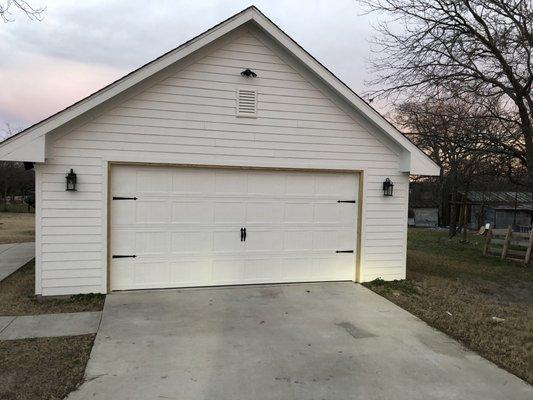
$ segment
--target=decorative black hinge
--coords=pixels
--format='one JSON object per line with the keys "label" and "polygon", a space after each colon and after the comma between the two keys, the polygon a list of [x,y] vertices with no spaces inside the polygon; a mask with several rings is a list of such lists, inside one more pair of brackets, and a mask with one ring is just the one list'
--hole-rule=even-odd
{"label": "decorative black hinge", "polygon": [[354,250],[336,250],[336,253],[354,253]]}
{"label": "decorative black hinge", "polygon": [[112,258],[136,258],[136,255],[113,255]]}
{"label": "decorative black hinge", "polygon": [[112,200],[136,200],[139,198],[135,197],[123,197],[113,196]]}
{"label": "decorative black hinge", "polygon": [[356,200],[338,200],[337,203],[356,203]]}

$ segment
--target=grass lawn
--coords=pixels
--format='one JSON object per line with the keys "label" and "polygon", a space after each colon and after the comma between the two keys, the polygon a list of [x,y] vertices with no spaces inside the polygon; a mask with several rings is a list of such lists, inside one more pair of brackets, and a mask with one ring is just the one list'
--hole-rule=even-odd
{"label": "grass lawn", "polygon": [[[80,336],[27,339],[8,341],[0,341],[0,400],[21,400],[62,399],[82,382],[85,369],[94,340],[95,335],[84,335]],[[0,283],[0,315],[31,315],[49,313],[96,311],[103,309],[104,295],[82,295],[38,301],[34,294],[34,262],[31,261]]]}
{"label": "grass lawn", "polygon": [[0,212],[0,244],[24,242],[31,242],[35,240],[35,214],[31,213],[22,213]]}
{"label": "grass lawn", "polygon": [[47,299],[38,301],[34,293],[35,270],[34,261],[32,260],[24,266],[4,280],[0,282],[0,316],[29,315],[72,312],[95,311],[100,311],[103,307],[105,296],[100,294],[89,294]]}
{"label": "grass lawn", "polygon": [[86,365],[89,358],[95,335],[82,335],[82,336],[42,338],[7,341],[0,341],[0,400],[60,400],[77,387],[82,381]]}
{"label": "grass lawn", "polygon": [[[525,267],[518,263],[481,255],[483,238],[472,234],[469,238],[469,243],[460,243],[458,238],[449,240],[446,232],[410,228],[408,237],[407,280],[388,282],[377,280],[365,285],[440,330],[455,338],[474,351],[512,373],[533,384],[533,266]],[[505,319],[498,322],[493,317]]]}

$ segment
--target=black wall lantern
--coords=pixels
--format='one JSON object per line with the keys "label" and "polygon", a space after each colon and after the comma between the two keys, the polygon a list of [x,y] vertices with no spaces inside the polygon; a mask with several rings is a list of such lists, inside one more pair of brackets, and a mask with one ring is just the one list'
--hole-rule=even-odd
{"label": "black wall lantern", "polygon": [[66,176],[66,191],[76,191],[77,177],[72,168],[69,173]]}
{"label": "black wall lantern", "polygon": [[383,190],[384,196],[393,196],[393,190],[394,184],[390,181],[389,177],[388,179],[387,177],[383,183]]}

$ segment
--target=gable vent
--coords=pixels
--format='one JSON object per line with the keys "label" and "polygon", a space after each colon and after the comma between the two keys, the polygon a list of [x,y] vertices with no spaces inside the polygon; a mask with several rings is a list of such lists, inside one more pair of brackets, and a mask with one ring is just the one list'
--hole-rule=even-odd
{"label": "gable vent", "polygon": [[237,117],[257,117],[257,90],[239,89],[237,91]]}

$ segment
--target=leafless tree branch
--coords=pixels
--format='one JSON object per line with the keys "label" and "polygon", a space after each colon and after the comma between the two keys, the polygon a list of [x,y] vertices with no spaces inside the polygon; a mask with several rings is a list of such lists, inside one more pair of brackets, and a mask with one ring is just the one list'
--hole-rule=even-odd
{"label": "leafless tree branch", "polygon": [[14,21],[11,17],[13,9],[17,9],[23,12],[30,20],[34,20],[41,21],[46,8],[44,7],[35,7],[31,5],[28,1],[24,0],[5,0],[0,2],[0,18],[5,23]]}

